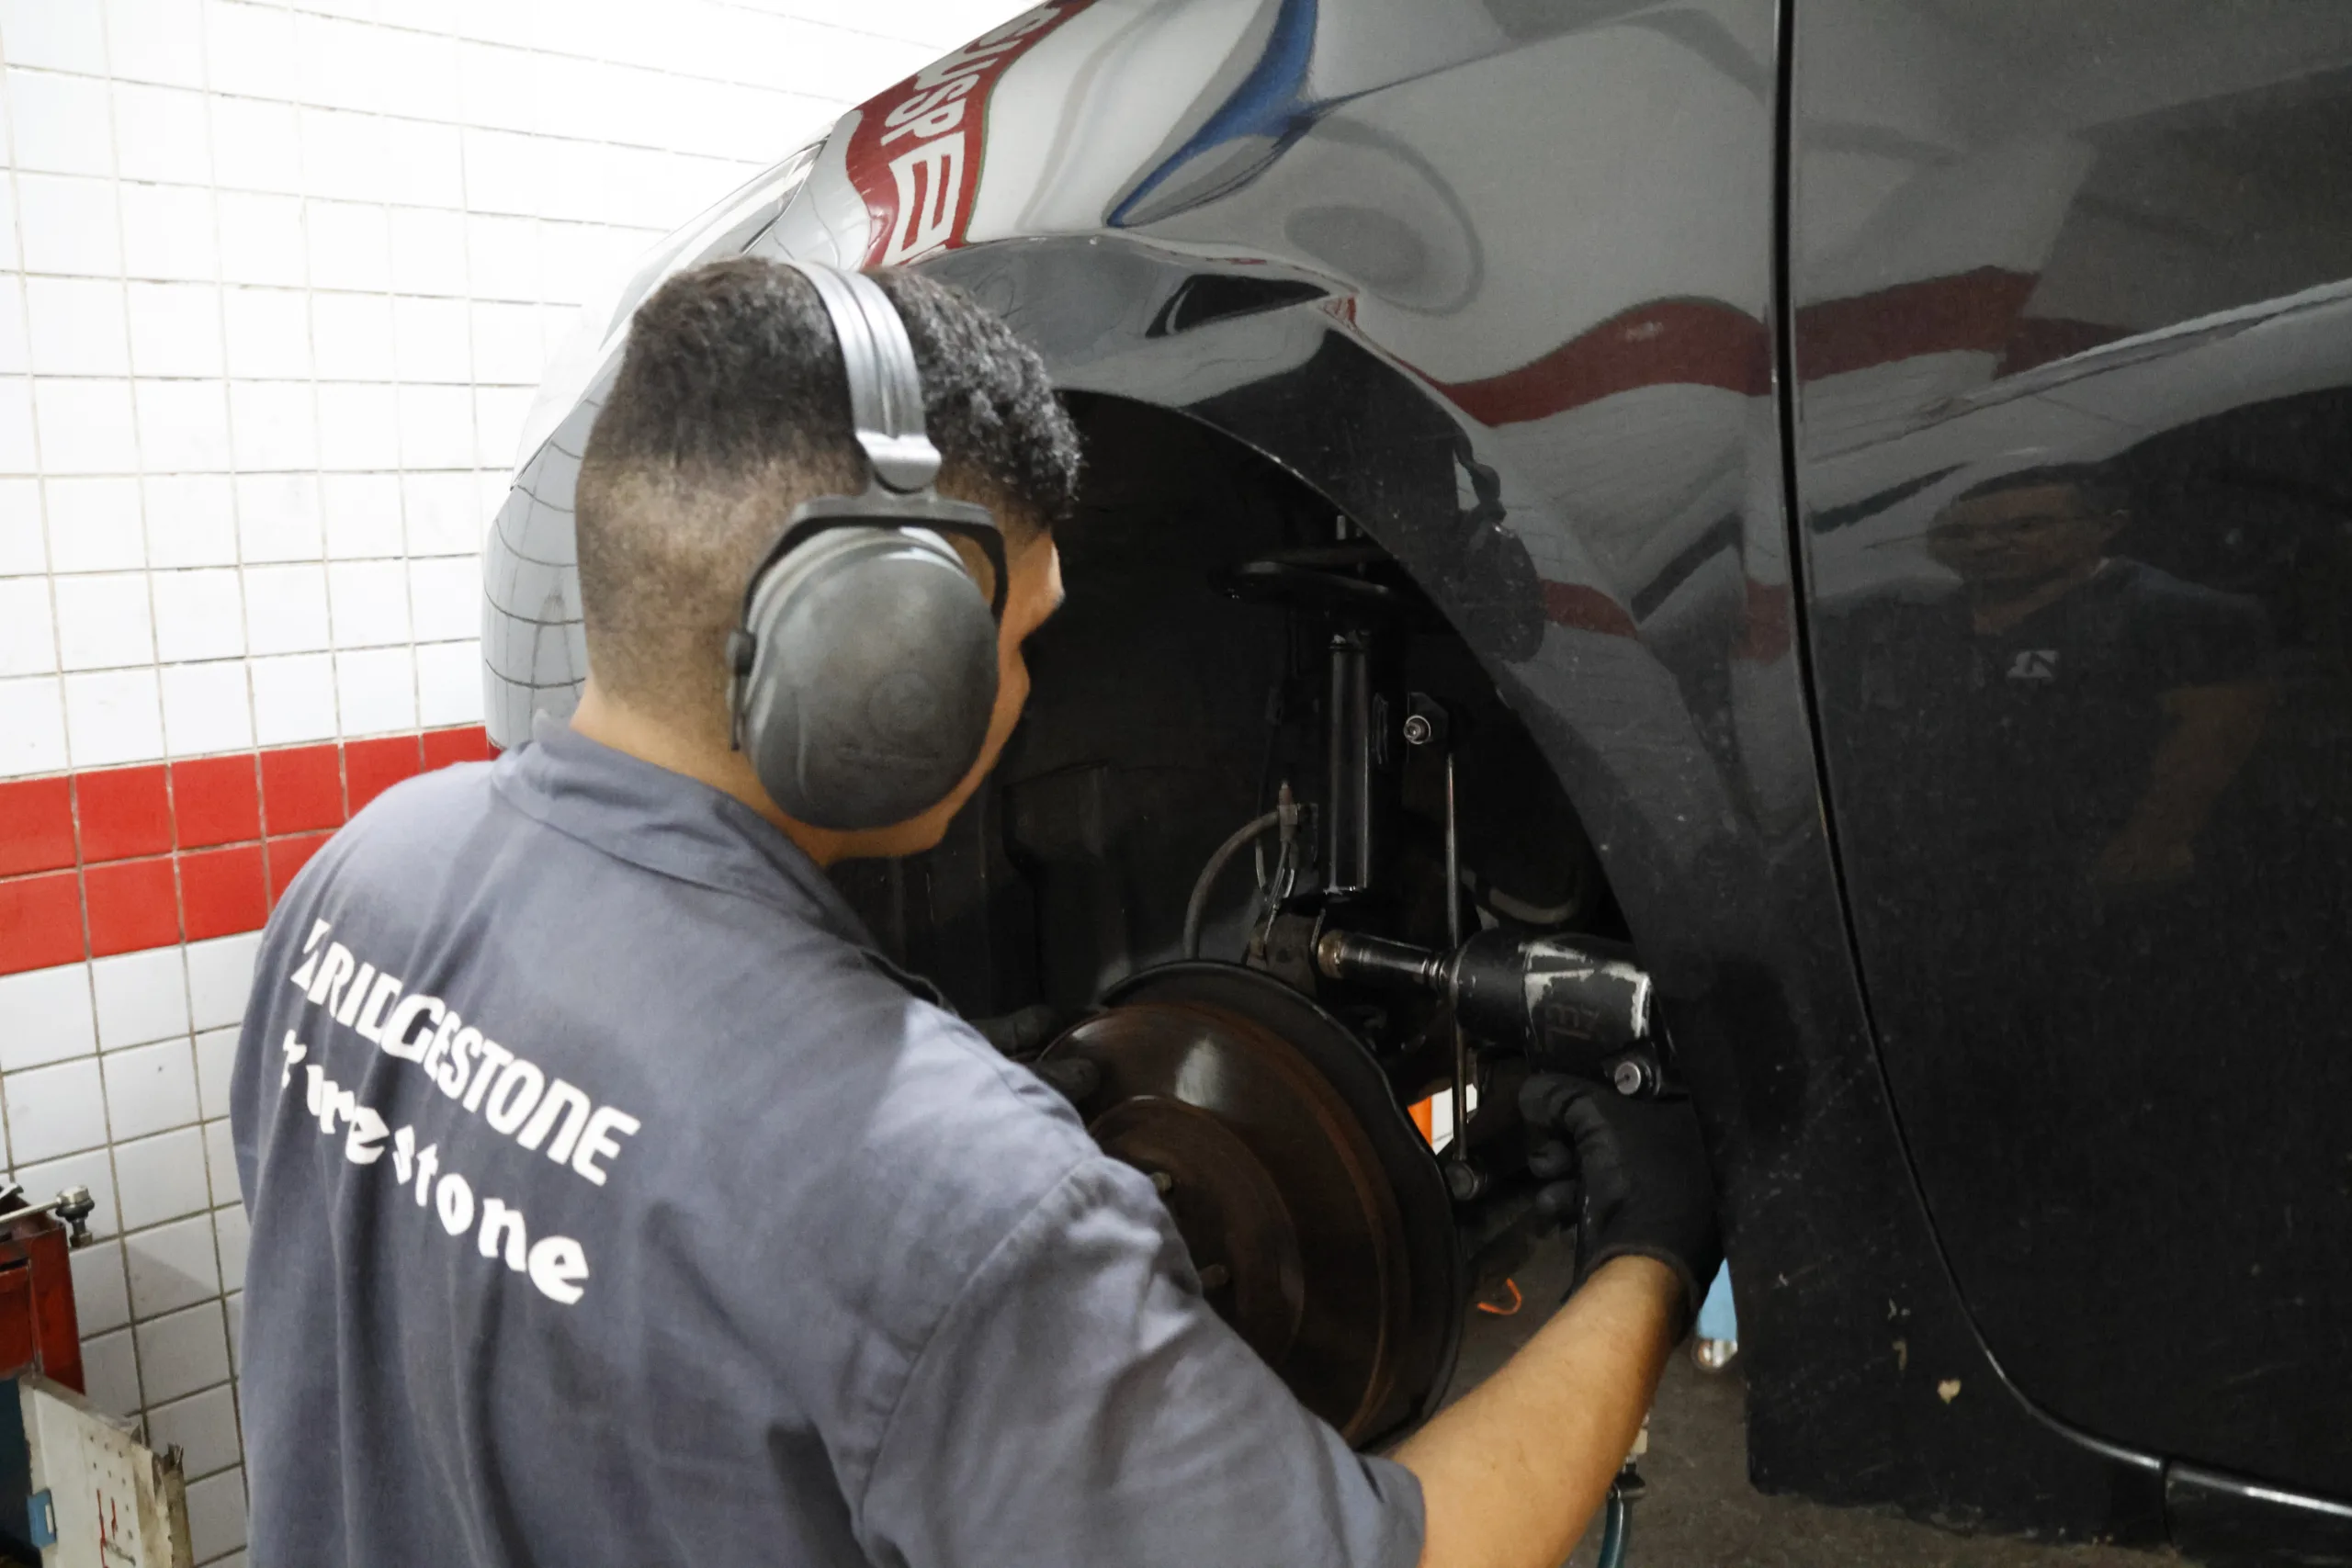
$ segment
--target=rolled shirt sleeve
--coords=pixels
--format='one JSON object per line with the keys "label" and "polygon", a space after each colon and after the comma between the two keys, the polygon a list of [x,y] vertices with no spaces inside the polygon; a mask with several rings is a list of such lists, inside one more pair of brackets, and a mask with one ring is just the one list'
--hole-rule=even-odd
{"label": "rolled shirt sleeve", "polygon": [[875,1562],[914,1568],[1216,1564],[1221,1568],[1413,1568],[1423,1540],[1422,1499],[1417,1479],[1393,1461],[1354,1454],[1335,1430],[1302,1407],[1266,1365],[1205,1305],[1174,1226],[1138,1172],[1102,1157],[1080,1163],[1033,1207],[972,1275],[912,1364],[856,1509],[858,1533]]}

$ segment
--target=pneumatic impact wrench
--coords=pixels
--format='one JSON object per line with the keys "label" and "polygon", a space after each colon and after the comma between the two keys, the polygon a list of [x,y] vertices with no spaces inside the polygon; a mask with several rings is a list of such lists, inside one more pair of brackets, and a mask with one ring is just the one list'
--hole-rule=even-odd
{"label": "pneumatic impact wrench", "polygon": [[1478,932],[1451,953],[1351,931],[1329,931],[1317,942],[1317,969],[1329,979],[1408,986],[1432,991],[1451,1001],[1455,1020],[1471,1035],[1501,1050],[1523,1055],[1537,1074],[1562,1073],[1609,1083],[1629,1097],[1660,1098],[1676,1092],[1654,1036],[1651,978],[1620,944],[1591,938],[1516,934],[1500,929]]}
{"label": "pneumatic impact wrench", "polygon": [[1316,944],[1317,967],[1329,979],[1415,987],[1447,998],[1458,1026],[1493,1048],[1524,1057],[1532,1071],[1520,1095],[1521,1118],[1537,1139],[1526,1165],[1539,1184],[1535,1210],[1548,1223],[1572,1223],[1579,1201],[1570,1145],[1555,1139],[1561,1105],[1573,1095],[1572,1078],[1606,1083],[1628,1098],[1657,1099],[1680,1096],[1662,1054],[1653,1016],[1651,979],[1623,945],[1593,938],[1518,934],[1498,929],[1477,933],[1451,953],[1342,930],[1326,932]]}
{"label": "pneumatic impact wrench", "polygon": [[[1477,933],[1450,953],[1341,930],[1327,932],[1317,942],[1317,966],[1328,979],[1405,986],[1433,992],[1449,1001],[1458,1027],[1492,1046],[1523,1055],[1534,1070],[1519,1096],[1521,1120],[1538,1137],[1527,1160],[1529,1174],[1540,1183],[1532,1208],[1547,1224],[1573,1225],[1580,1200],[1572,1145],[1550,1135],[1559,1131],[1561,1107],[1576,1091],[1572,1078],[1604,1081],[1627,1097],[1654,1099],[1679,1095],[1656,1038],[1651,978],[1621,945],[1593,939],[1514,934],[1498,929]],[[1647,1424],[1607,1495],[1598,1568],[1623,1568],[1630,1535],[1630,1506],[1645,1490],[1635,1461],[1646,1444]]]}

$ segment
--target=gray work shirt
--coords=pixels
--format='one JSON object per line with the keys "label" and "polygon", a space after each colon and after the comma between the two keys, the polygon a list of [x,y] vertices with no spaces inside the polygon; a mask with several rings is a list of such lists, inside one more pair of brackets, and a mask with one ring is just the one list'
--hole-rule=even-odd
{"label": "gray work shirt", "polygon": [[1100,1154],[1068,1105],[880,961],[852,911],[791,841],[735,800],[563,729],[546,726],[533,745],[401,784],[361,813],[298,876],[265,936],[232,1085],[235,1150],[252,1221],[242,1375],[255,1568],[804,1564],[1176,1565],[1413,1564],[1422,1538],[1421,1494],[1408,1472],[1351,1452],[1216,1316],[1148,1179]]}

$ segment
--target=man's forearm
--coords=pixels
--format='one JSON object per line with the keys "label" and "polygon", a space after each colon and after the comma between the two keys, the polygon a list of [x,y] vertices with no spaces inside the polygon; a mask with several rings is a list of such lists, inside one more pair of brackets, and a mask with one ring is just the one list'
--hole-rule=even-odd
{"label": "man's forearm", "polygon": [[1393,1455],[1420,1480],[1428,1525],[1420,1568],[1558,1568],[1593,1516],[1638,1432],[1684,1311],[1682,1286],[1672,1269],[1645,1257],[1624,1257],[1604,1264],[1554,1318],[1495,1375],[1433,1419]]}
{"label": "man's forearm", "polygon": [[2151,760],[2148,784],[2125,831],[2188,843],[2201,830],[2214,807],[2260,739],[2267,716],[2271,693],[2266,684],[2249,682],[2181,689],[2168,694],[2164,704],[2174,724]]}

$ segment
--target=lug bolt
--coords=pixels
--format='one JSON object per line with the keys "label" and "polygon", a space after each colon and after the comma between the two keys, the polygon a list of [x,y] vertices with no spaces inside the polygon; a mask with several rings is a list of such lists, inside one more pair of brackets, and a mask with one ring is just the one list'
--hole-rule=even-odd
{"label": "lug bolt", "polygon": [[1417,713],[1407,716],[1402,728],[1403,738],[1408,745],[1418,746],[1426,744],[1433,738],[1433,727],[1426,715]]}
{"label": "lug bolt", "polygon": [[1172,1177],[1165,1171],[1154,1169],[1147,1173],[1156,1191],[1163,1197],[1171,1191],[1175,1184]]}
{"label": "lug bolt", "polygon": [[1639,1094],[1645,1084],[1645,1076],[1640,1063],[1629,1059],[1619,1062],[1612,1070],[1611,1082],[1621,1095],[1630,1097]]}
{"label": "lug bolt", "polygon": [[1487,1182],[1483,1173],[1461,1160],[1447,1160],[1442,1163],[1443,1175],[1450,1196],[1455,1202],[1469,1202],[1480,1197],[1486,1190]]}

